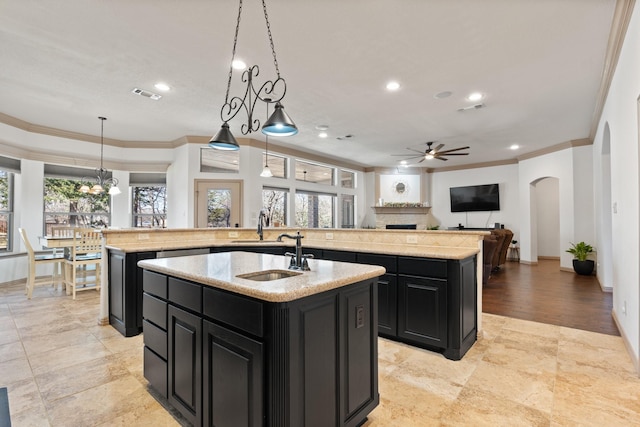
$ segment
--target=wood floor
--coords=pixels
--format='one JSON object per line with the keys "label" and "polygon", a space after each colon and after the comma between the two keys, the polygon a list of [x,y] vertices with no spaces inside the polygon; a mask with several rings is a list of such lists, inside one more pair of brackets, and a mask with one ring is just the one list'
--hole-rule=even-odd
{"label": "wood floor", "polygon": [[483,287],[483,312],[584,330],[619,336],[619,332],[612,317],[612,293],[602,291],[595,276],[581,276],[571,272],[564,272],[559,270],[559,260],[539,260],[538,265],[533,266],[506,261],[499,272],[495,273]]}

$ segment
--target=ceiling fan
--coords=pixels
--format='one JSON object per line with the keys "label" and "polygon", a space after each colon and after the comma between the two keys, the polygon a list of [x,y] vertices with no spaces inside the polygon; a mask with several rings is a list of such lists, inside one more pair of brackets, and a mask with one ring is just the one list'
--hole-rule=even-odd
{"label": "ceiling fan", "polygon": [[[434,141],[426,142],[427,147],[424,152],[410,148],[407,149],[416,153],[419,155],[414,155],[407,158],[404,160],[411,160],[421,158],[417,163],[423,162],[424,160],[437,159],[445,161],[449,159],[445,158],[448,156],[458,156],[467,155],[470,153],[458,153],[457,151],[465,150],[471,148],[468,146],[462,147],[441,151],[445,144],[440,144],[433,148],[431,147]],[[396,156],[407,156],[405,155],[393,155]]]}

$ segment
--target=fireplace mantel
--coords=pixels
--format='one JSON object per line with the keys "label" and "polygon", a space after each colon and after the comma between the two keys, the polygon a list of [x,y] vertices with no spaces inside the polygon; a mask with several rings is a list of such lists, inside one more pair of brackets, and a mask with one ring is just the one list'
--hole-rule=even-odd
{"label": "fireplace mantel", "polygon": [[431,207],[402,207],[380,206],[374,206],[373,208],[376,214],[426,214],[430,212]]}

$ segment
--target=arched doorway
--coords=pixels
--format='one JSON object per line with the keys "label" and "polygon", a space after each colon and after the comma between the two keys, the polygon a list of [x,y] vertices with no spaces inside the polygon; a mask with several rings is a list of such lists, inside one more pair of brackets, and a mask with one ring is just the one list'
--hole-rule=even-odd
{"label": "arched doorway", "polygon": [[559,203],[559,179],[555,177],[543,177],[534,181],[530,184],[531,214],[531,235],[532,239],[531,254],[536,261],[540,258],[553,259],[560,259],[560,226]]}

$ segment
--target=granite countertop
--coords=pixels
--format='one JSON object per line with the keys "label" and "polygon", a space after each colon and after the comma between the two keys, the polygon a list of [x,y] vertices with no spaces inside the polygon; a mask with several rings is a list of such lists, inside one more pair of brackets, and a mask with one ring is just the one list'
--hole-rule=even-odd
{"label": "granite countertop", "polygon": [[138,261],[138,267],[221,289],[271,302],[287,302],[382,275],[386,270],[380,266],[309,259],[310,271],[301,272],[302,274],[286,278],[269,281],[257,281],[236,277],[241,274],[277,270],[288,270],[289,257],[245,252],[226,252],[220,253]]}
{"label": "granite countertop", "polygon": [[[429,246],[413,244],[400,245],[396,244],[376,243],[340,242],[303,240],[303,248],[313,248],[395,255],[447,259],[464,259],[479,253],[479,248],[466,248],[442,246]],[[160,251],[207,247],[276,246],[285,246],[293,248],[295,245],[293,241],[288,240],[283,242],[246,240],[247,241],[213,240],[208,242],[198,241],[181,240],[170,242],[140,242],[115,245],[107,245],[106,248],[126,252]]]}

